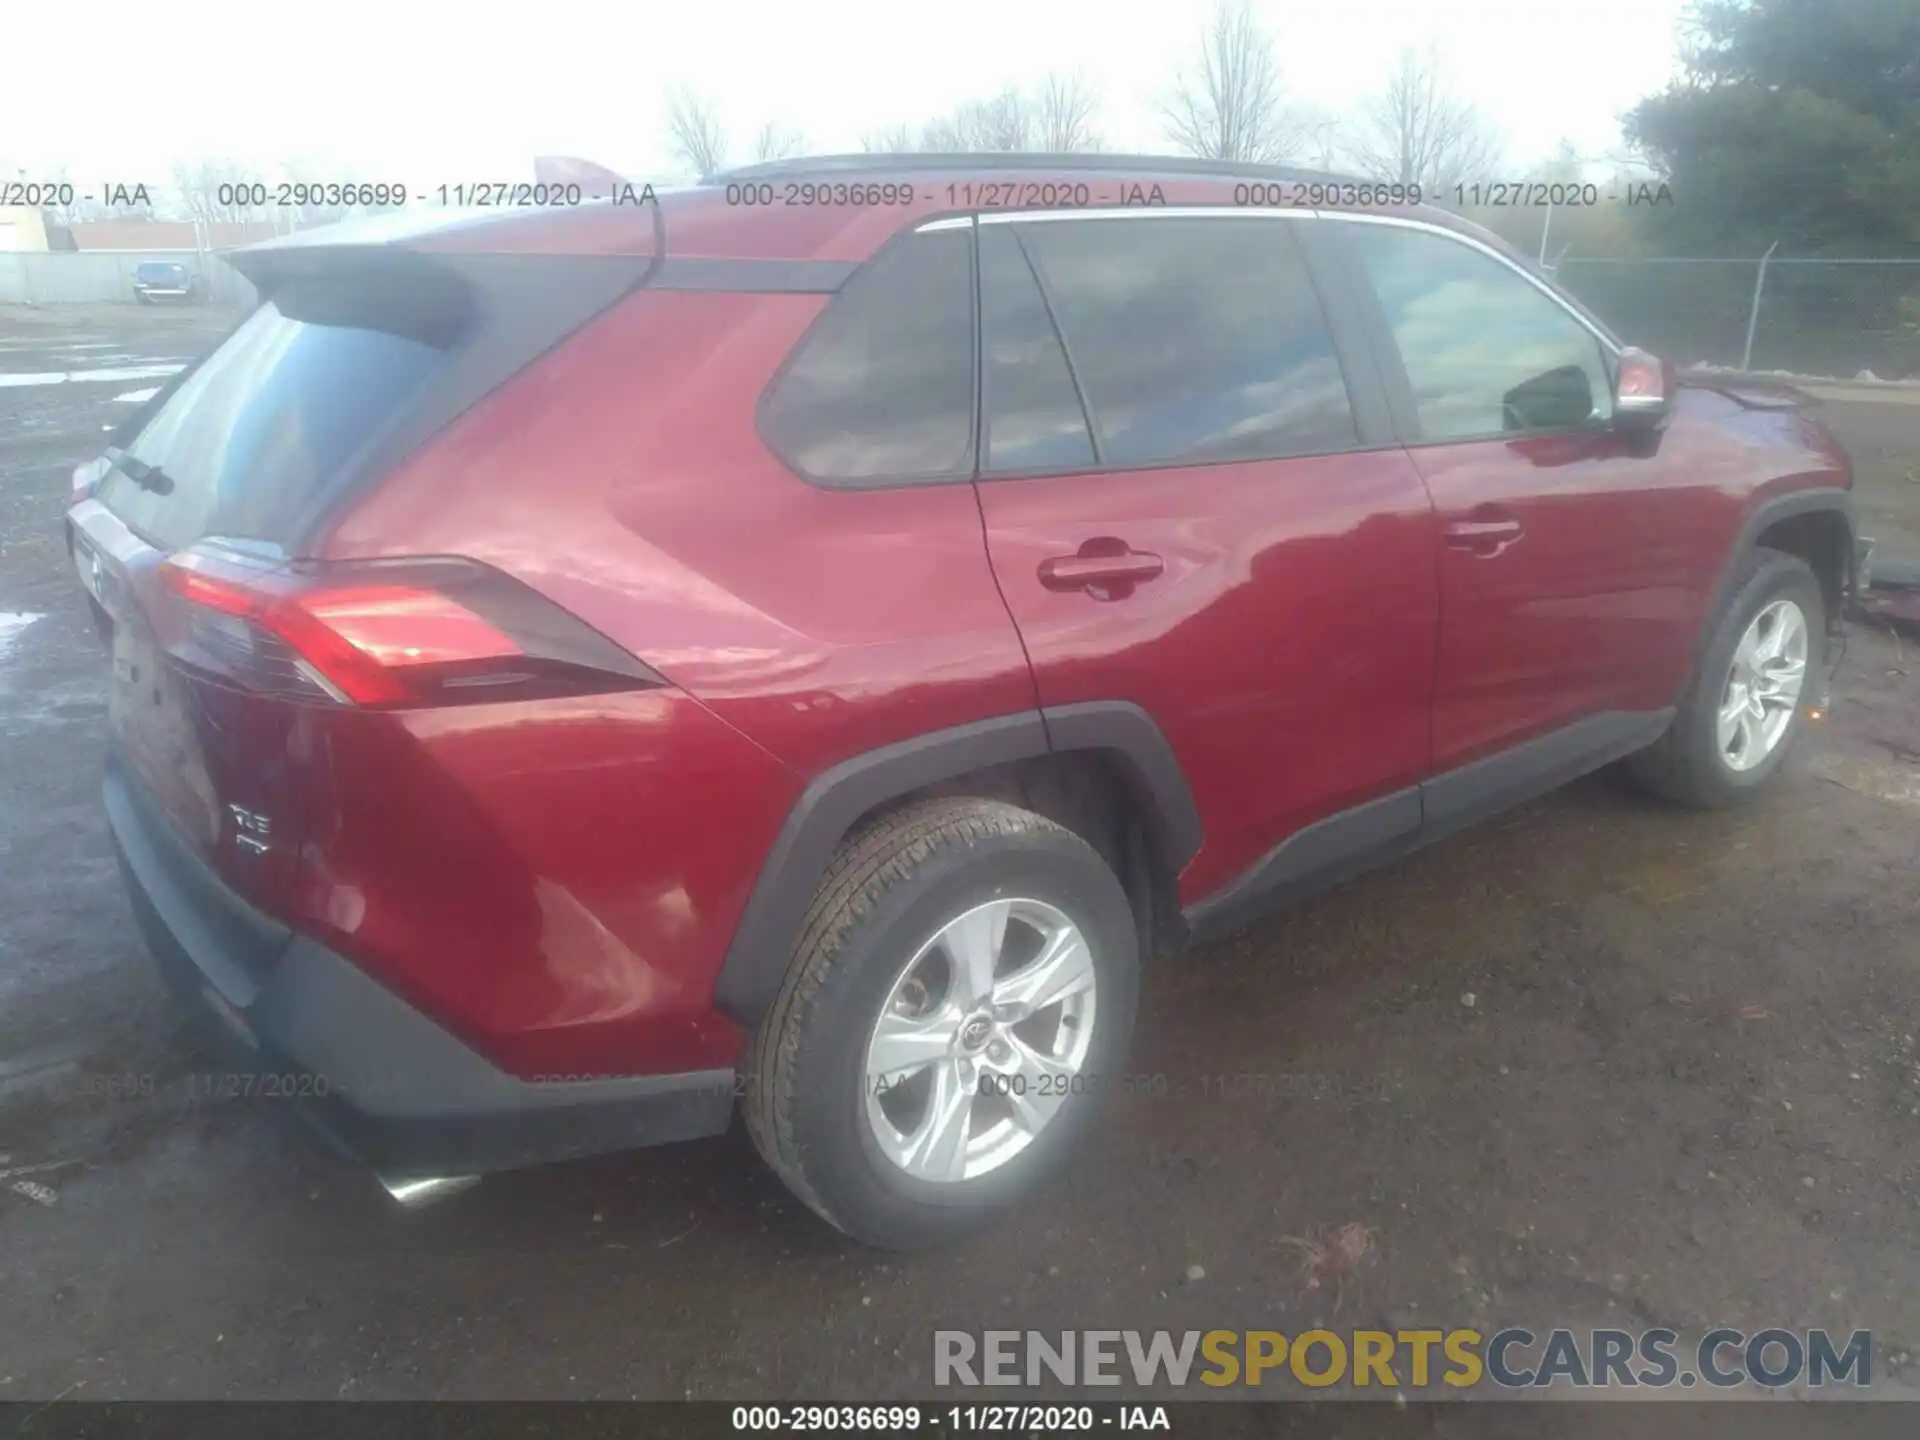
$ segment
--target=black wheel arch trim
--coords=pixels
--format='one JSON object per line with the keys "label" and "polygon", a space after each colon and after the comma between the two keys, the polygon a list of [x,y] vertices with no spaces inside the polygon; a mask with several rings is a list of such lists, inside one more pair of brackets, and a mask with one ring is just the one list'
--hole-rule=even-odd
{"label": "black wheel arch trim", "polygon": [[1841,553],[1841,604],[1836,613],[1826,617],[1830,631],[1841,623],[1845,606],[1853,595],[1857,578],[1856,532],[1852,491],[1838,486],[1819,486],[1799,489],[1768,498],[1752,507],[1744,516],[1739,530],[1718,576],[1695,643],[1696,660],[1702,657],[1718,618],[1731,595],[1739,575],[1742,557],[1758,546],[1761,535],[1774,524],[1805,514],[1826,512],[1838,514],[1845,528]]}
{"label": "black wheel arch trim", "polygon": [[1102,751],[1110,756],[1171,873],[1182,870],[1198,851],[1203,839],[1202,821],[1181,766],[1169,742],[1146,710],[1130,701],[1098,701],[1042,708],[1041,713],[1053,752]]}
{"label": "black wheel arch trim", "polygon": [[988,767],[1070,751],[1105,752],[1128,789],[1166,863],[1177,873],[1200,847],[1201,821],[1176,755],[1148,712],[1129,702],[1099,701],[1029,711],[948,727],[852,757],[815,776],[796,800],[765,858],[715,982],[714,1005],[742,1024],[756,1024],[773,1002],[791,959],[793,938],[838,845],[863,815],[901,796]]}

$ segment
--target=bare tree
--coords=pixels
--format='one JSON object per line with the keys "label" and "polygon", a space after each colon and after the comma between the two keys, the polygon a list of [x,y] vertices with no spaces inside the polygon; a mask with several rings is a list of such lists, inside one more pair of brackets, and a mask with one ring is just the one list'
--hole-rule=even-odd
{"label": "bare tree", "polygon": [[106,219],[151,221],[156,219],[156,207],[152,191],[143,186],[129,186],[90,207],[82,219],[91,220]]}
{"label": "bare tree", "polygon": [[669,147],[672,154],[692,171],[697,178],[704,179],[722,168],[726,151],[726,138],[716,112],[710,101],[689,90],[682,88],[674,91],[670,97],[668,115]]}
{"label": "bare tree", "polygon": [[1336,168],[1341,151],[1344,128],[1341,120],[1317,107],[1310,109],[1303,108],[1296,117],[1296,125],[1301,138],[1299,153],[1307,161],[1322,171],[1331,171]]}
{"label": "bare tree", "polygon": [[973,149],[971,117],[963,107],[952,114],[925,123],[911,143],[904,147],[908,151],[931,152],[961,152]]}
{"label": "bare tree", "polygon": [[1036,102],[1035,126],[1040,150],[1051,152],[1098,151],[1101,143],[1093,124],[1098,108],[1098,96],[1080,73],[1063,75],[1056,72],[1048,75],[1041,83]]}
{"label": "bare tree", "polygon": [[86,203],[79,198],[78,187],[72,186],[71,178],[66,166],[58,164],[46,177],[48,182],[55,187],[57,196],[59,187],[65,186],[72,199],[62,202],[57,199],[44,208],[49,219],[56,224],[69,227],[81,218]]}
{"label": "bare tree", "polygon": [[1570,139],[1563,136],[1552,154],[1534,166],[1527,176],[1531,180],[1553,183],[1572,183],[1583,179],[1585,162]]}
{"label": "bare tree", "polygon": [[910,127],[903,123],[864,132],[860,141],[862,150],[869,153],[898,153],[911,152],[917,148],[917,143]]}
{"label": "bare tree", "polygon": [[1475,105],[1454,95],[1435,52],[1404,49],[1383,92],[1362,106],[1359,125],[1348,147],[1350,162],[1370,179],[1437,186],[1487,177],[1498,162],[1501,147]]}
{"label": "bare tree", "polygon": [[[304,228],[334,223],[359,215],[394,210],[397,205],[349,204],[355,197],[352,191],[343,196],[338,192],[361,179],[358,175],[344,174],[339,166],[308,154],[297,154],[283,161],[280,167],[281,179],[294,187],[288,197],[296,203],[290,207],[274,206],[269,215],[276,230]],[[416,199],[427,198],[425,192]]]}
{"label": "bare tree", "polygon": [[1033,149],[1037,126],[1037,113],[1016,87],[1009,86],[994,96],[969,108],[977,148],[985,151],[1018,152]]}
{"label": "bare tree", "polygon": [[1204,36],[1197,68],[1180,73],[1171,96],[1162,108],[1166,134],[1182,151],[1205,158],[1274,163],[1290,158],[1300,146],[1301,136],[1287,105],[1271,42],[1242,1],[1220,4]]}
{"label": "bare tree", "polygon": [[968,101],[915,129],[908,125],[895,125],[869,131],[862,138],[862,148],[870,152],[984,152],[1085,151],[1100,148],[1094,125],[1099,103],[1093,89],[1078,75],[1049,75],[1031,94],[1011,85],[987,98]]}
{"label": "bare tree", "polygon": [[254,218],[254,208],[247,202],[253,177],[236,161],[230,158],[203,158],[197,160],[176,162],[172,168],[173,187],[180,206],[193,219],[210,224],[240,222]]}
{"label": "bare tree", "polygon": [[965,102],[948,114],[924,125],[918,142],[923,150],[942,152],[1014,152],[1032,150],[1036,130],[1035,113],[1016,87],[1009,87],[988,99]]}
{"label": "bare tree", "polygon": [[966,152],[982,148],[977,137],[981,127],[981,101],[963,103],[949,114],[930,121],[922,126],[916,148],[928,152]]}
{"label": "bare tree", "polygon": [[755,136],[752,149],[754,161],[780,160],[797,154],[805,147],[804,138],[797,129],[769,119],[760,129]]}
{"label": "bare tree", "polygon": [[85,218],[86,203],[75,193],[72,201],[63,203],[58,199],[59,187],[66,186],[72,188],[68,169],[63,165],[58,165],[47,171],[30,176],[27,170],[0,159],[0,182],[17,182],[50,192],[38,196],[45,202],[37,207],[42,223],[48,227],[48,240],[52,249],[71,248],[71,236],[63,242],[54,231],[54,227],[69,227],[78,220]]}

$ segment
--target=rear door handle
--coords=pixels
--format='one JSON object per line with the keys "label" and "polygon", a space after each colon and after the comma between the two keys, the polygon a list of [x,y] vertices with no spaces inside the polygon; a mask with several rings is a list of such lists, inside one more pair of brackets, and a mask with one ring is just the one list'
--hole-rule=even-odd
{"label": "rear door handle", "polygon": [[1100,600],[1124,598],[1136,584],[1153,579],[1164,573],[1164,562],[1159,555],[1133,550],[1120,541],[1102,537],[1084,543],[1076,555],[1049,557],[1038,566],[1038,578],[1045,588],[1056,591],[1086,590]]}
{"label": "rear door handle", "polygon": [[1490,557],[1498,554],[1519,540],[1525,531],[1518,520],[1506,518],[1458,521],[1450,523],[1445,530],[1446,543],[1452,548],[1469,552],[1482,557]]}

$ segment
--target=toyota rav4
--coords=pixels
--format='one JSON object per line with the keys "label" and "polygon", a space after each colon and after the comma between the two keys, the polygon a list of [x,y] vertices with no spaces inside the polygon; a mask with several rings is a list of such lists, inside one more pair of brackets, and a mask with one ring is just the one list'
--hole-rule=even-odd
{"label": "toyota rav4", "polygon": [[1141,964],[1620,759],[1653,792],[1696,807],[1732,804],[1766,786],[1824,691],[1853,570],[1849,461],[1790,391],[1690,378],[1632,347],[1491,234],[1390,187],[1163,158],[886,156],[772,163],[686,189],[537,211],[413,215],[297,234],[236,255],[261,304],[78,470],[67,533],[113,663],[105,804],[135,910],[170,985],[342,1147],[415,1199],[489,1171],[722,1132],[737,1108],[770,1166],[825,1220],[874,1245],[928,1245],[984,1221],[1070,1156],[1125,1058]]}

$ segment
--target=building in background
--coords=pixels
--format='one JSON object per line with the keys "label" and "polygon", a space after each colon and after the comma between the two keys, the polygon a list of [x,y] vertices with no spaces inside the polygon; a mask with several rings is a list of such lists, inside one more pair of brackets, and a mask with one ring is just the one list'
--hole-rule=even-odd
{"label": "building in background", "polygon": [[277,232],[269,221],[209,222],[122,219],[76,222],[69,227],[76,250],[100,252],[195,251],[222,252],[274,237]]}
{"label": "building in background", "polygon": [[155,286],[142,280],[142,267],[174,266],[190,276],[185,299],[245,309],[257,302],[252,286],[227,262],[231,251],[275,234],[271,222],[164,221],[135,217],[56,224],[47,211],[0,208],[0,303],[33,305],[127,303],[151,298]]}
{"label": "building in background", "polygon": [[0,252],[27,251],[43,252],[49,249],[48,228],[40,209],[24,206],[0,207]]}

